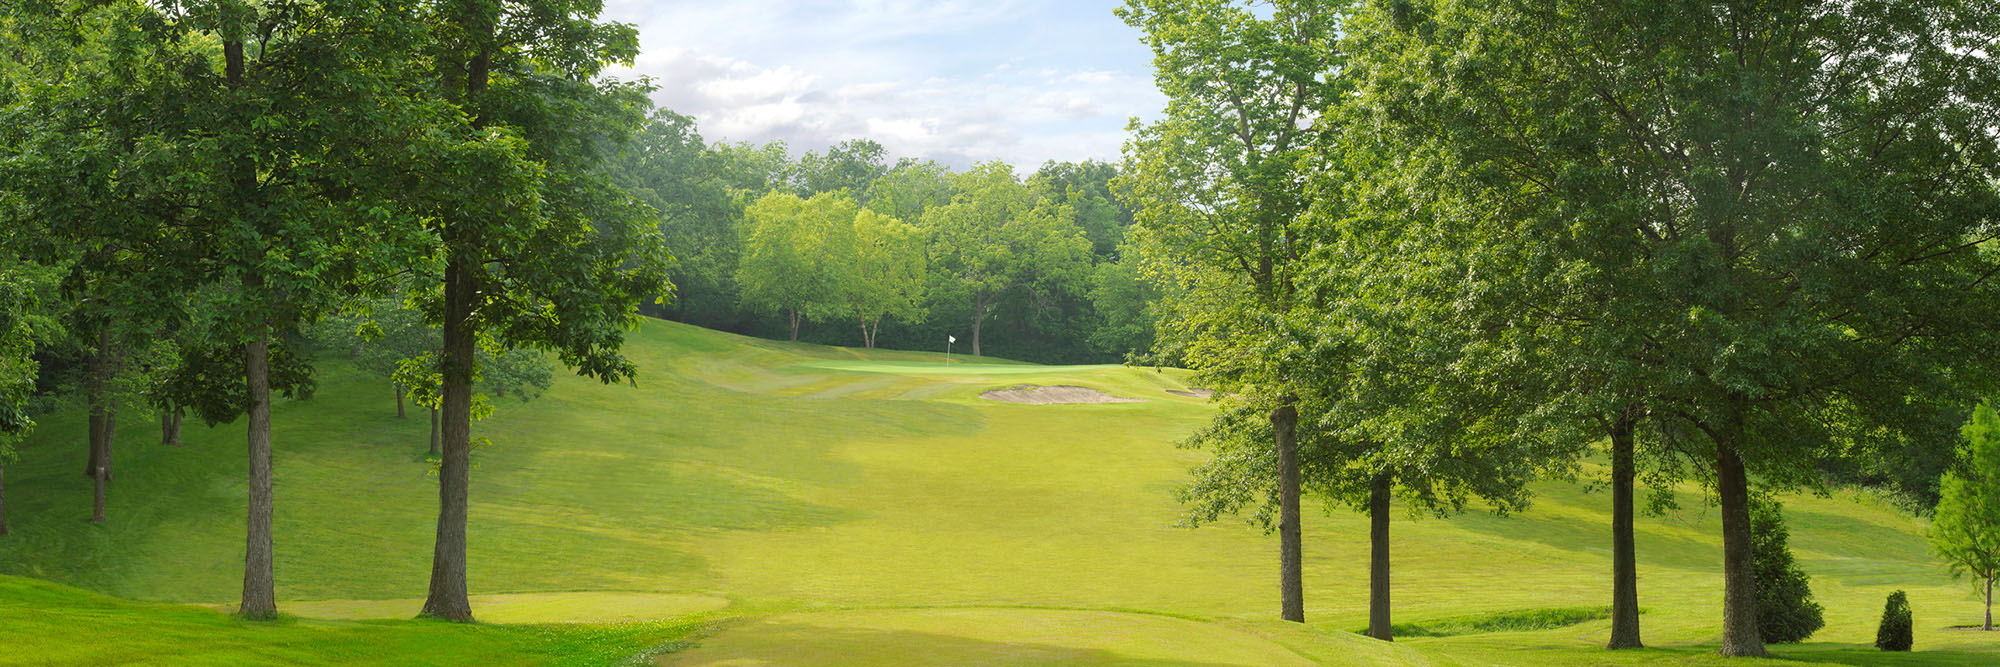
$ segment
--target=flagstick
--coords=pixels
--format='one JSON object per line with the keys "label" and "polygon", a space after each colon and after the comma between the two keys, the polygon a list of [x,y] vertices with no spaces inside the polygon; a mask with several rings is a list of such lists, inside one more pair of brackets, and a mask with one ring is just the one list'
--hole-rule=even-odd
{"label": "flagstick", "polygon": [[948,367],[950,359],[950,350],[951,344],[956,341],[948,336],[947,351],[945,357],[945,365]]}

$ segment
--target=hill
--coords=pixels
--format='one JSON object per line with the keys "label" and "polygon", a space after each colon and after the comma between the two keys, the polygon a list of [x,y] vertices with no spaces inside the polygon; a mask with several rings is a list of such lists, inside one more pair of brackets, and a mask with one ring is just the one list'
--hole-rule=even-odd
{"label": "hill", "polygon": [[[475,611],[493,625],[467,629],[391,619],[413,616],[425,588],[436,502],[423,418],[396,419],[389,387],[329,358],[316,397],[275,409],[277,574],[281,609],[305,617],[288,629],[341,632],[513,645],[524,662],[565,651],[507,634],[562,621],[561,633],[630,637],[591,646],[633,653],[699,633],[699,646],[664,658],[677,663],[835,655],[894,664],[934,655],[946,662],[1085,662],[1575,664],[1705,663],[1719,629],[1718,520],[1690,486],[1677,513],[1638,522],[1646,651],[1599,652],[1609,625],[1595,611],[1608,600],[1608,498],[1579,483],[1547,482],[1530,512],[1395,522],[1395,609],[1406,639],[1387,647],[1345,632],[1366,624],[1366,522],[1348,510],[1307,514],[1307,628],[1274,623],[1276,540],[1241,524],[1181,529],[1171,491],[1203,454],[1170,446],[1210,414],[1203,400],[1168,393],[1187,388],[1182,372],[1112,366],[1052,367],[978,358],[946,367],[938,354],[842,349],[745,338],[647,320],[627,344],[642,373],[635,387],[562,377],[545,397],[527,404],[505,400],[477,427],[470,550]],[[181,448],[165,448],[136,414],[119,430],[108,524],[91,526],[80,414],[54,414],[6,472],[14,535],[0,540],[0,571],[128,599],[121,613],[196,624],[186,637],[272,636],[204,609],[154,604],[227,605],[240,586],[244,461],[239,427],[188,428]],[[1794,547],[1827,611],[1828,626],[1808,645],[1773,647],[1777,656],[1813,662],[1988,664],[2000,659],[2000,639],[1940,627],[1977,620],[1978,601],[1929,560],[1919,522],[1864,494],[1787,499]],[[1869,645],[1885,594],[1908,589],[1920,627],[1914,656],[1879,655]],[[94,595],[11,578],[0,589],[0,615],[114,604]],[[985,400],[980,393],[1021,385],[1086,387],[1137,402],[1039,406]],[[54,627],[0,623],[0,645],[69,646]],[[392,660],[388,651],[330,659],[303,649],[293,660]]]}

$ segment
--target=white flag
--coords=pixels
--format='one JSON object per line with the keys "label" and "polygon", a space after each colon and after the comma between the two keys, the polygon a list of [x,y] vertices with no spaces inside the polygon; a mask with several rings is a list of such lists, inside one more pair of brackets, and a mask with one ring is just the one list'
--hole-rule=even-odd
{"label": "white flag", "polygon": [[948,342],[952,343],[956,343],[956,338],[954,336],[948,335]]}

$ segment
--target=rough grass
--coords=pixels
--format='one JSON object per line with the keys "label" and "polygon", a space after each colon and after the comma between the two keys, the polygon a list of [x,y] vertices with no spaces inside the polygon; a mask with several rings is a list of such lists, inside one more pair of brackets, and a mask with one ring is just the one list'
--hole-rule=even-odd
{"label": "rough grass", "polygon": [[[159,612],[172,631],[130,629],[136,647],[272,662],[380,661],[397,652],[428,658],[464,645],[463,663],[511,650],[530,663],[573,652],[601,662],[689,639],[688,623],[728,622],[679,659],[724,660],[729,645],[762,652],[755,628],[804,623],[825,611],[898,608],[897,614],[843,616],[847,625],[881,624],[882,652],[919,652],[955,641],[1077,649],[1080,661],[1140,659],[1136,647],[1058,625],[1032,639],[941,620],[946,609],[1057,608],[1187,621],[1168,634],[1197,644],[1212,640],[1220,663],[1251,636],[1313,661],[1341,663],[1364,654],[1346,631],[1366,623],[1367,522],[1345,507],[1307,513],[1305,532],[1308,627],[1276,623],[1276,539],[1238,523],[1180,530],[1172,491],[1204,454],[1171,447],[1211,414],[1204,400],[1167,393],[1188,388],[1181,372],[1111,366],[1053,367],[917,353],[857,350],[754,340],[650,320],[631,335],[628,350],[642,370],[637,387],[563,378],[536,403],[505,402],[475,430],[491,442],[476,451],[471,492],[470,585],[496,621],[645,619],[643,637],[620,639],[623,625],[433,627],[425,622],[304,620],[281,626],[243,626],[211,610],[140,605],[125,615]],[[240,589],[244,459],[241,427],[189,425],[183,449],[162,448],[142,411],[121,416],[108,524],[91,525],[80,413],[53,414],[6,473],[12,536],[0,539],[0,570],[137,600],[228,605]],[[407,616],[426,587],[436,502],[423,418],[396,419],[390,389],[328,358],[317,398],[275,406],[277,573],[282,610],[339,617]],[[1869,496],[1786,498],[1794,548],[1826,611],[1828,626],[1806,644],[1776,648],[1786,659],[1855,664],[1996,664],[2000,650],[1987,634],[1941,629],[1979,620],[1979,600],[1930,560],[1918,521]],[[1533,508],[1507,518],[1475,513],[1447,520],[1398,518],[1392,527],[1396,620],[1414,626],[1535,609],[1602,606],[1609,599],[1608,497],[1577,483],[1544,483]],[[1716,513],[1688,486],[1678,512],[1637,522],[1645,651],[1604,653],[1609,621],[1409,638],[1393,647],[1395,660],[1448,664],[1714,664],[1721,591]],[[50,625],[0,623],[0,656],[125,657],[125,645],[80,636],[87,608]],[[980,392],[1022,384],[1087,386],[1145,402],[1096,405],[1013,405],[978,399]],[[1917,652],[1893,657],[1869,647],[1884,594],[1907,589],[1917,616]],[[0,604],[17,618],[68,603],[8,600]],[[271,641],[294,653],[259,659]]]}
{"label": "rough grass", "polygon": [[[1611,617],[1611,609],[1607,606],[1527,609],[1465,616],[1437,618],[1413,623],[1391,623],[1391,635],[1398,638],[1415,637],[1447,637],[1482,633],[1550,630]],[[1353,631],[1357,633],[1366,632],[1364,628]]]}

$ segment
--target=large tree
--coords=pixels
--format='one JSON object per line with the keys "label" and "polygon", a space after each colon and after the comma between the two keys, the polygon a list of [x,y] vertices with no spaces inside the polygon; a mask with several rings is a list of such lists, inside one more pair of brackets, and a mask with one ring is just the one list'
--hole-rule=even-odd
{"label": "large tree", "polygon": [[441,303],[427,304],[426,311],[438,314],[442,333],[440,507],[425,615],[465,622],[472,618],[465,576],[473,396],[482,333],[500,350],[522,347],[546,350],[582,374],[609,382],[633,379],[637,367],[618,353],[639,301],[650,295],[669,293],[656,213],[610,183],[604,164],[641,126],[648,108],[642,87],[599,77],[606,65],[630,61],[637,52],[636,32],[628,25],[596,22],[602,4],[593,0],[430,0],[419,11],[433,38],[425,51],[432,84],[460,113],[443,119],[420,147],[430,168],[414,173],[403,186],[406,203],[436,241],[437,273],[421,277],[442,285]]}
{"label": "large tree", "polygon": [[1596,424],[1615,439],[1618,493],[1615,647],[1638,642],[1631,571],[1629,465],[1635,414],[1664,454],[1686,453],[1711,482],[1721,506],[1724,553],[1723,655],[1762,655],[1752,569],[1749,506],[1753,473],[1774,488],[1818,484],[1827,464],[1917,443],[1949,442],[1955,408],[1993,380],[1993,346],[2000,209],[1990,177],[2000,163],[1991,94],[2000,78],[1987,59],[1951,45],[1990,42],[2000,31],[2000,13],[1956,10],[1956,3],[1795,3],[1782,5],[1638,2],[1389,2],[1369,8],[1351,31],[1364,81],[1357,129],[1383,143],[1365,179],[1402,215],[1399,229],[1371,236],[1367,243],[1399,255],[1403,290],[1441,304],[1424,323],[1458,322],[1444,330],[1481,342],[1459,366],[1508,378],[1559,378],[1538,408],[1544,433]]}
{"label": "large tree", "polygon": [[1333,48],[1346,3],[1282,0],[1268,5],[1228,0],[1129,0],[1116,13],[1139,31],[1153,53],[1156,83],[1168,101],[1158,121],[1134,125],[1117,190],[1134,211],[1144,246],[1153,250],[1152,272],[1170,285],[1167,320],[1159,331],[1164,343],[1179,350],[1204,383],[1269,409],[1279,509],[1281,617],[1303,622],[1298,455],[1288,436],[1295,431],[1299,368],[1291,364],[1276,323],[1292,308],[1307,243],[1298,217],[1306,206],[1301,163],[1321,131],[1313,121],[1337,103],[1343,84],[1343,57]]}

